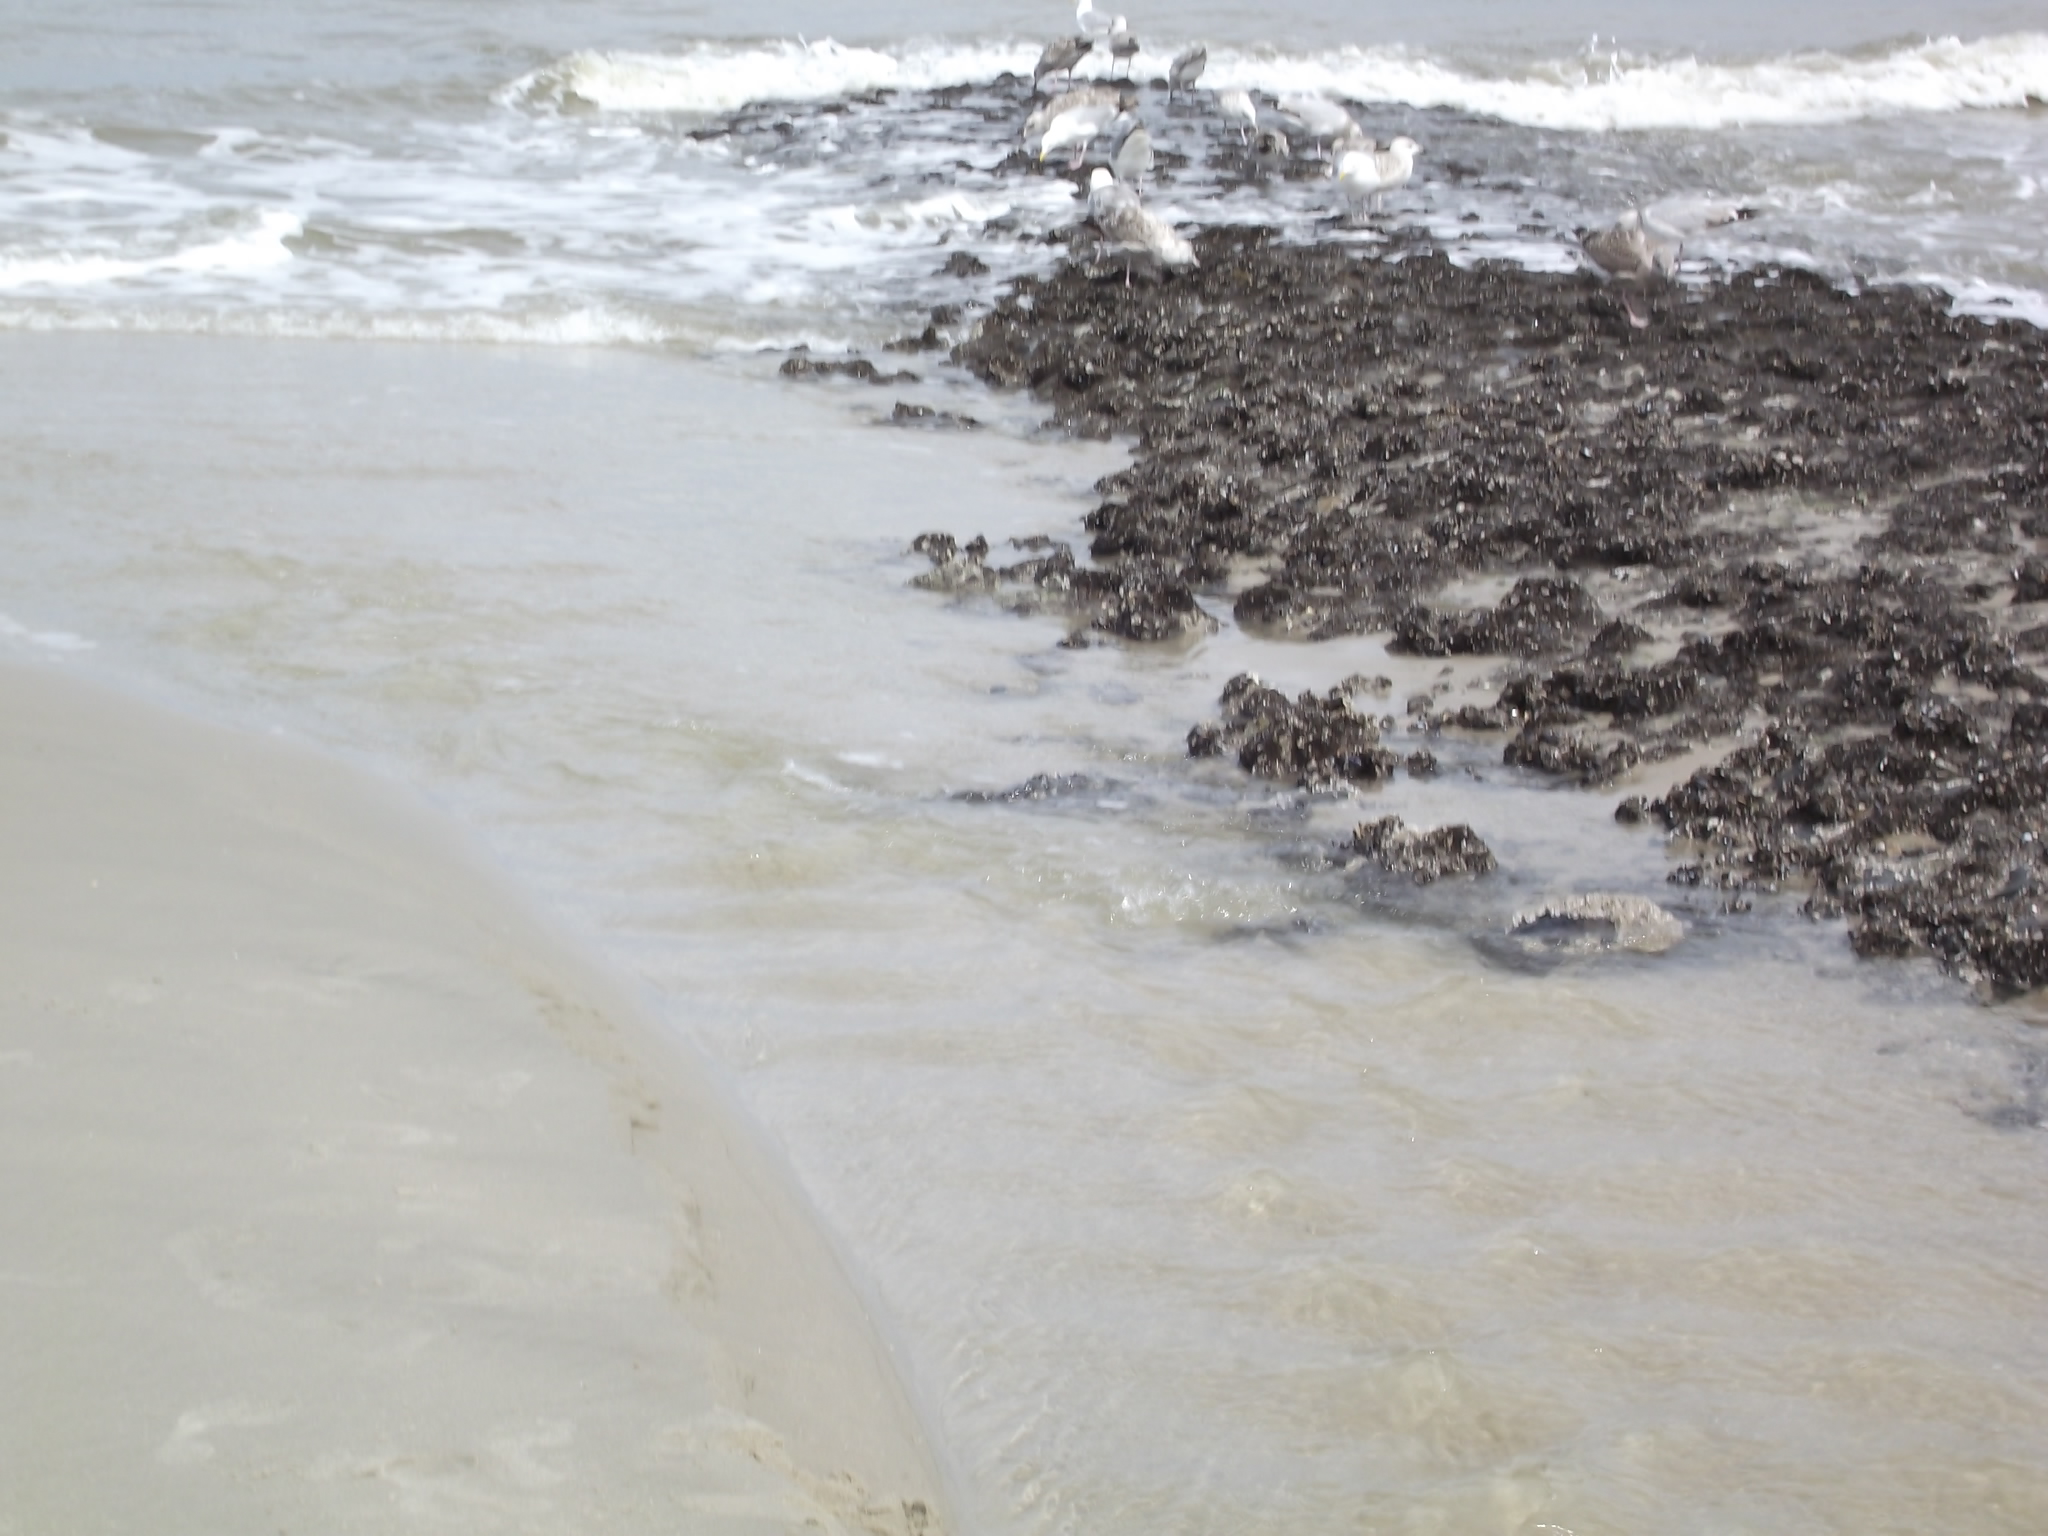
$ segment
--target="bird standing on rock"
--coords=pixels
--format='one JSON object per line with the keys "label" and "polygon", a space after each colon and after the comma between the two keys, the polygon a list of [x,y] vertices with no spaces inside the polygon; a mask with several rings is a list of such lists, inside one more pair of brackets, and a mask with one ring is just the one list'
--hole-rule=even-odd
{"label": "bird standing on rock", "polygon": [[1127,74],[1140,48],[1138,40],[1130,33],[1126,18],[1120,14],[1114,18],[1109,34],[1110,51],[1114,59],[1121,62]]}
{"label": "bird standing on rock", "polygon": [[1071,148],[1075,151],[1071,168],[1078,169],[1091,142],[1120,115],[1115,103],[1091,103],[1072,108],[1053,117],[1047,126],[1040,145],[1039,160],[1041,164],[1056,150]]}
{"label": "bird standing on rock", "polygon": [[1065,72],[1071,85],[1073,67],[1094,47],[1093,39],[1077,36],[1058,39],[1048,44],[1042,53],[1034,70],[1034,91],[1045,75]]}
{"label": "bird standing on rock", "polygon": [[1113,86],[1090,84],[1072,88],[1038,106],[1026,119],[1022,131],[1022,138],[1029,139],[1042,135],[1054,119],[1078,107],[1104,105],[1111,108],[1112,115],[1126,106],[1125,93]]}
{"label": "bird standing on rock", "polygon": [[1227,122],[1235,121],[1240,126],[1241,144],[1249,143],[1251,133],[1257,131],[1258,117],[1256,105],[1248,91],[1241,90],[1227,90],[1217,94],[1216,103],[1219,111]]}
{"label": "bird standing on rock", "polygon": [[1419,145],[1407,136],[1398,136],[1383,151],[1367,148],[1345,152],[1336,162],[1336,179],[1352,206],[1353,220],[1362,214],[1365,202],[1370,197],[1376,211],[1385,192],[1405,184],[1411,178]]}
{"label": "bird standing on rock", "polygon": [[1153,168],[1154,158],[1150,134],[1134,117],[1112,151],[1110,158],[1116,181],[1129,188],[1142,200],[1142,179]]}
{"label": "bird standing on rock", "polygon": [[1168,72],[1169,102],[1175,91],[1191,88],[1205,70],[1207,61],[1207,52],[1205,44],[1197,43],[1180,52],[1172,61]]}
{"label": "bird standing on rock", "polygon": [[1131,285],[1131,258],[1143,254],[1168,269],[1199,265],[1193,246],[1162,219],[1140,206],[1135,198],[1116,182],[1109,170],[1097,168],[1090,179],[1089,215],[1108,243],[1125,253],[1125,285]]}
{"label": "bird standing on rock", "polygon": [[[1681,243],[1674,233],[1654,227],[1638,208],[1632,208],[1611,226],[1585,233],[1581,241],[1583,251],[1604,279],[1638,288],[1652,279],[1671,276],[1677,269]],[[1632,292],[1624,291],[1624,304],[1632,327],[1647,328],[1649,318],[1638,310]]]}
{"label": "bird standing on rock", "polygon": [[1328,141],[1344,133],[1347,128],[1356,131],[1356,124],[1344,108],[1315,93],[1304,93],[1281,98],[1278,103],[1279,111],[1299,123],[1304,134],[1314,142]]}

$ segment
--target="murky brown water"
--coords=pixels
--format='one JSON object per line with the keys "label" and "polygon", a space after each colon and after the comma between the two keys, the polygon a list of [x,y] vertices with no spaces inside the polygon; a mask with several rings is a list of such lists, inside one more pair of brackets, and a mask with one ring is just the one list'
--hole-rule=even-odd
{"label": "murky brown water", "polygon": [[[1072,527],[1113,449],[887,430],[864,395],[803,393],[759,373],[647,355],[19,334],[0,336],[1,642],[228,720],[310,738],[418,785],[657,995],[668,1017],[725,1063],[850,1250],[907,1350],[975,1529],[1003,1532],[2036,1532],[2048,1528],[2048,1147],[2048,1044],[2019,1009],[1980,1009],[1924,968],[1855,963],[1837,933],[1778,914],[1682,909],[1689,936],[1672,954],[1516,970],[1472,942],[1545,893],[1658,880],[1664,854],[1592,797],[1520,787],[1477,746],[1438,745],[1452,771],[1434,786],[1306,807],[1184,758],[1180,738],[1242,667],[1296,688],[1355,666],[1423,686],[1365,641],[1334,657],[1225,635],[1172,654],[1057,649],[1058,629],[908,590],[907,536],[930,525],[1009,535]],[[1301,856],[1383,812],[1472,819],[1503,859],[1503,876],[1478,889],[1383,901]],[[1088,795],[1029,806],[951,801],[1041,771],[1095,775]]]}

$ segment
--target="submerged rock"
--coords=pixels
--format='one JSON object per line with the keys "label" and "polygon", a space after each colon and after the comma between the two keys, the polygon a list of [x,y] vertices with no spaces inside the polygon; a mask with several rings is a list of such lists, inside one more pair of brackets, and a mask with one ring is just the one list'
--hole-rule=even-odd
{"label": "submerged rock", "polygon": [[963,803],[978,804],[1034,802],[1113,793],[1120,787],[1116,782],[1083,774],[1050,775],[1040,773],[1019,784],[1000,791],[965,791],[955,794],[952,798]]}
{"label": "submerged rock", "polygon": [[1507,926],[1508,939],[1529,950],[1579,954],[1619,950],[1647,954],[1664,953],[1684,939],[1684,925],[1663,908],[1645,898],[1631,894],[1595,892],[1557,898],[1516,914]]}

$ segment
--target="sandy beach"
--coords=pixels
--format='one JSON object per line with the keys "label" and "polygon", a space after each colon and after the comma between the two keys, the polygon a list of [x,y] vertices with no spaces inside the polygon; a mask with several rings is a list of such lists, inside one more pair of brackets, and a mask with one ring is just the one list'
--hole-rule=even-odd
{"label": "sandy beach", "polygon": [[0,1376],[0,1532],[131,1530],[910,1531],[941,1526],[938,1475],[886,1347],[807,1206],[697,1064],[620,988],[554,936],[432,819],[396,793],[298,749],[190,723],[42,667],[0,667],[0,911],[6,985],[0,1013]]}

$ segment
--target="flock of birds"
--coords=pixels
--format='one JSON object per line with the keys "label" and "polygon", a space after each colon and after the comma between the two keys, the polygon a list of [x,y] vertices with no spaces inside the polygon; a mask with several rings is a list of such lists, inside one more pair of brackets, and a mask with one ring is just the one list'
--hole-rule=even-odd
{"label": "flock of birds", "polygon": [[[1143,257],[1169,269],[1197,265],[1196,251],[1172,225],[1143,206],[1143,181],[1155,164],[1151,136],[1137,112],[1128,76],[1140,46],[1124,15],[1107,16],[1090,0],[1077,0],[1076,33],[1047,43],[1034,69],[1034,92],[1051,76],[1066,76],[1066,88],[1035,108],[1024,124],[1024,138],[1037,141],[1039,162],[1066,151],[1076,171],[1100,142],[1107,162],[1093,170],[1089,185],[1089,215],[1108,243],[1125,254],[1125,282],[1129,285],[1132,262]],[[1262,124],[1257,103],[1245,89],[1215,92],[1213,105],[1226,122],[1234,124],[1260,173],[1268,173],[1293,159],[1301,142],[1311,145],[1345,199],[1352,224],[1382,207],[1385,194],[1411,181],[1420,145],[1400,135],[1383,147],[1367,137],[1346,107],[1314,93],[1281,96],[1275,103],[1277,122]],[[1680,197],[1631,208],[1614,223],[1583,234],[1580,249],[1598,275],[1621,284],[1631,324],[1648,325],[1631,290],[1675,274],[1684,237],[1752,215],[1753,209],[1711,197]],[[1207,48],[1198,42],[1173,58],[1166,75],[1169,100],[1194,88],[1207,66]],[[1100,44],[1113,61],[1108,82],[1076,84],[1072,72]]]}

